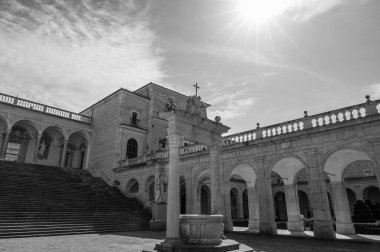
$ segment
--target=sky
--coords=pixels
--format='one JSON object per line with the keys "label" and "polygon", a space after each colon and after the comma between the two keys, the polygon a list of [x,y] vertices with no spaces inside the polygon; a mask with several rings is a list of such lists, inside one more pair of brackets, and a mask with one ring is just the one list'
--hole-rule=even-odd
{"label": "sky", "polygon": [[[252,0],[248,5],[242,0],[71,0],[0,0],[0,92],[17,96],[75,112],[79,112],[121,87],[133,91],[150,82],[156,83],[187,95],[193,95],[195,82],[200,86],[198,92],[204,102],[213,105],[207,110],[211,119],[217,115],[221,116],[223,123],[231,127],[230,134],[255,128],[258,121],[262,127],[302,117],[304,109],[311,115],[364,102],[366,93],[373,99],[380,99],[380,0],[261,0]],[[261,5],[267,1],[272,5]]]}

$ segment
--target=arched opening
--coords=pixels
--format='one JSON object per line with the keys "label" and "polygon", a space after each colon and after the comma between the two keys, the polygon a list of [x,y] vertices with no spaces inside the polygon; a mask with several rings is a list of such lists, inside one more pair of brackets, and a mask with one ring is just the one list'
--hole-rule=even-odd
{"label": "arched opening", "polygon": [[[258,230],[259,216],[258,205],[258,201],[256,195],[256,180],[257,176],[253,167],[247,164],[240,164],[234,167],[230,175],[230,210],[231,222],[233,226],[241,226],[248,227],[252,230]],[[247,190],[251,190],[252,193],[249,195]]]}
{"label": "arched opening", "polygon": [[138,144],[136,140],[132,138],[128,140],[127,145],[126,157],[127,159],[134,158],[138,156]]}
{"label": "arched opening", "polygon": [[248,196],[248,191],[246,190],[244,190],[242,194],[243,206],[243,215],[244,219],[249,219],[249,213]]}
{"label": "arched opening", "polygon": [[201,188],[200,192],[201,204],[201,214],[205,214],[207,215],[211,214],[211,193],[209,187],[205,185],[202,185]]}
{"label": "arched opening", "polygon": [[[5,153],[5,160],[12,161],[32,163],[34,155],[34,151],[36,147],[37,137],[38,133],[36,124],[34,122],[26,120],[21,120],[13,124],[9,137],[7,145],[2,148],[6,148]],[[2,138],[4,139],[5,135],[5,131]]]}
{"label": "arched opening", "polygon": [[139,191],[139,184],[137,180],[135,179],[131,179],[127,184],[126,189],[127,193],[138,193]]}
{"label": "arched opening", "polygon": [[147,180],[145,184],[145,198],[150,202],[154,201],[155,197],[154,196],[155,177],[156,176],[150,176]]}
{"label": "arched opening", "polygon": [[363,192],[363,196],[364,200],[369,200],[374,204],[378,203],[379,205],[380,203],[380,192],[378,187],[372,186],[368,186]]}
{"label": "arched opening", "polygon": [[306,218],[310,218],[314,215],[312,215],[312,211],[310,211],[309,200],[307,195],[304,191],[298,190],[298,195],[299,203],[300,213]]}
{"label": "arched opening", "polygon": [[184,178],[184,177],[181,176],[180,179],[180,214],[186,214],[186,182]]}
{"label": "arched opening", "polygon": [[355,192],[348,188],[346,188],[346,192],[349,206],[350,210],[351,216],[353,215],[353,206],[356,200],[356,197]]}
{"label": "arched opening", "polygon": [[[42,134],[40,141],[38,153],[37,158],[37,163],[47,165],[60,166],[64,147],[64,143],[65,137],[63,129],[56,126],[52,126],[45,128]],[[71,149],[71,145],[67,145],[67,150],[70,151]]]}
{"label": "arched opening", "polygon": [[230,195],[231,209],[231,215],[232,219],[237,219],[238,217],[238,191],[234,188],[233,187],[230,191]]}
{"label": "arched opening", "polygon": [[281,191],[280,191],[276,193],[274,197],[275,209],[275,221],[280,222],[287,221],[287,213],[286,200],[285,193]]}
{"label": "arched opening", "polygon": [[84,168],[87,153],[88,143],[87,139],[85,137],[82,132],[74,132],[74,133],[70,135],[69,140],[67,145],[67,149],[65,157],[65,164],[64,162],[65,167],[70,168]]}

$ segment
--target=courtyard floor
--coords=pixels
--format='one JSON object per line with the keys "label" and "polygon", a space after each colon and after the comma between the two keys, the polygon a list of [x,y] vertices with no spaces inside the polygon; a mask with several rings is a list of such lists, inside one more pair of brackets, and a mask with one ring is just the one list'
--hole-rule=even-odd
{"label": "courtyard floor", "polygon": [[[164,238],[166,232],[140,231],[135,232],[128,232],[108,234],[98,234],[76,235],[27,238],[7,239],[0,239],[0,252],[9,252],[95,252],[99,251],[106,252],[136,252],[144,250],[152,250],[156,243],[161,242]],[[261,252],[310,251],[314,252],[323,251],[323,252],[336,251],[349,252],[353,251],[380,252],[380,236],[372,236],[376,239],[371,242],[366,242],[354,240],[339,240],[333,241],[317,240],[309,237],[292,237],[285,235],[281,235],[270,237],[254,234],[242,232],[235,232],[226,234],[228,239],[233,239],[239,242],[247,245],[254,249],[254,251]]]}

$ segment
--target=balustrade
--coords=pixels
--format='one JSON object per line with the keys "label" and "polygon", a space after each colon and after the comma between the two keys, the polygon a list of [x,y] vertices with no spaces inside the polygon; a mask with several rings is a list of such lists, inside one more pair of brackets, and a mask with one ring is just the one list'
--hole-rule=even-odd
{"label": "balustrade", "polygon": [[12,105],[40,112],[57,116],[89,124],[93,123],[92,122],[92,118],[60,109],[45,105],[37,103],[16,97],[0,93],[0,102],[6,103]]}
{"label": "balustrade", "polygon": [[257,124],[257,128],[255,129],[235,134],[224,137],[224,146],[253,141],[264,138],[268,138],[300,131],[310,128],[314,128],[321,127],[358,119],[379,114],[380,100],[372,101],[366,96],[368,102],[352,106],[311,116],[307,116],[307,111],[304,112],[305,114],[304,118],[302,118],[286,122],[261,128],[259,124]]}

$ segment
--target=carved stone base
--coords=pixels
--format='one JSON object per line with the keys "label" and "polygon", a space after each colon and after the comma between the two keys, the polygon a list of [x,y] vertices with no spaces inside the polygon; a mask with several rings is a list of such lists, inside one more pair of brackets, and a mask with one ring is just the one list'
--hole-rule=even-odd
{"label": "carved stone base", "polygon": [[226,239],[221,242],[221,244],[217,245],[202,245],[188,244],[184,244],[174,245],[170,247],[165,246],[163,243],[159,244],[157,244],[155,250],[159,252],[225,252],[230,251],[249,252],[253,252],[253,249],[250,248],[244,245],[244,249],[239,249],[241,245],[237,242],[233,240]]}

